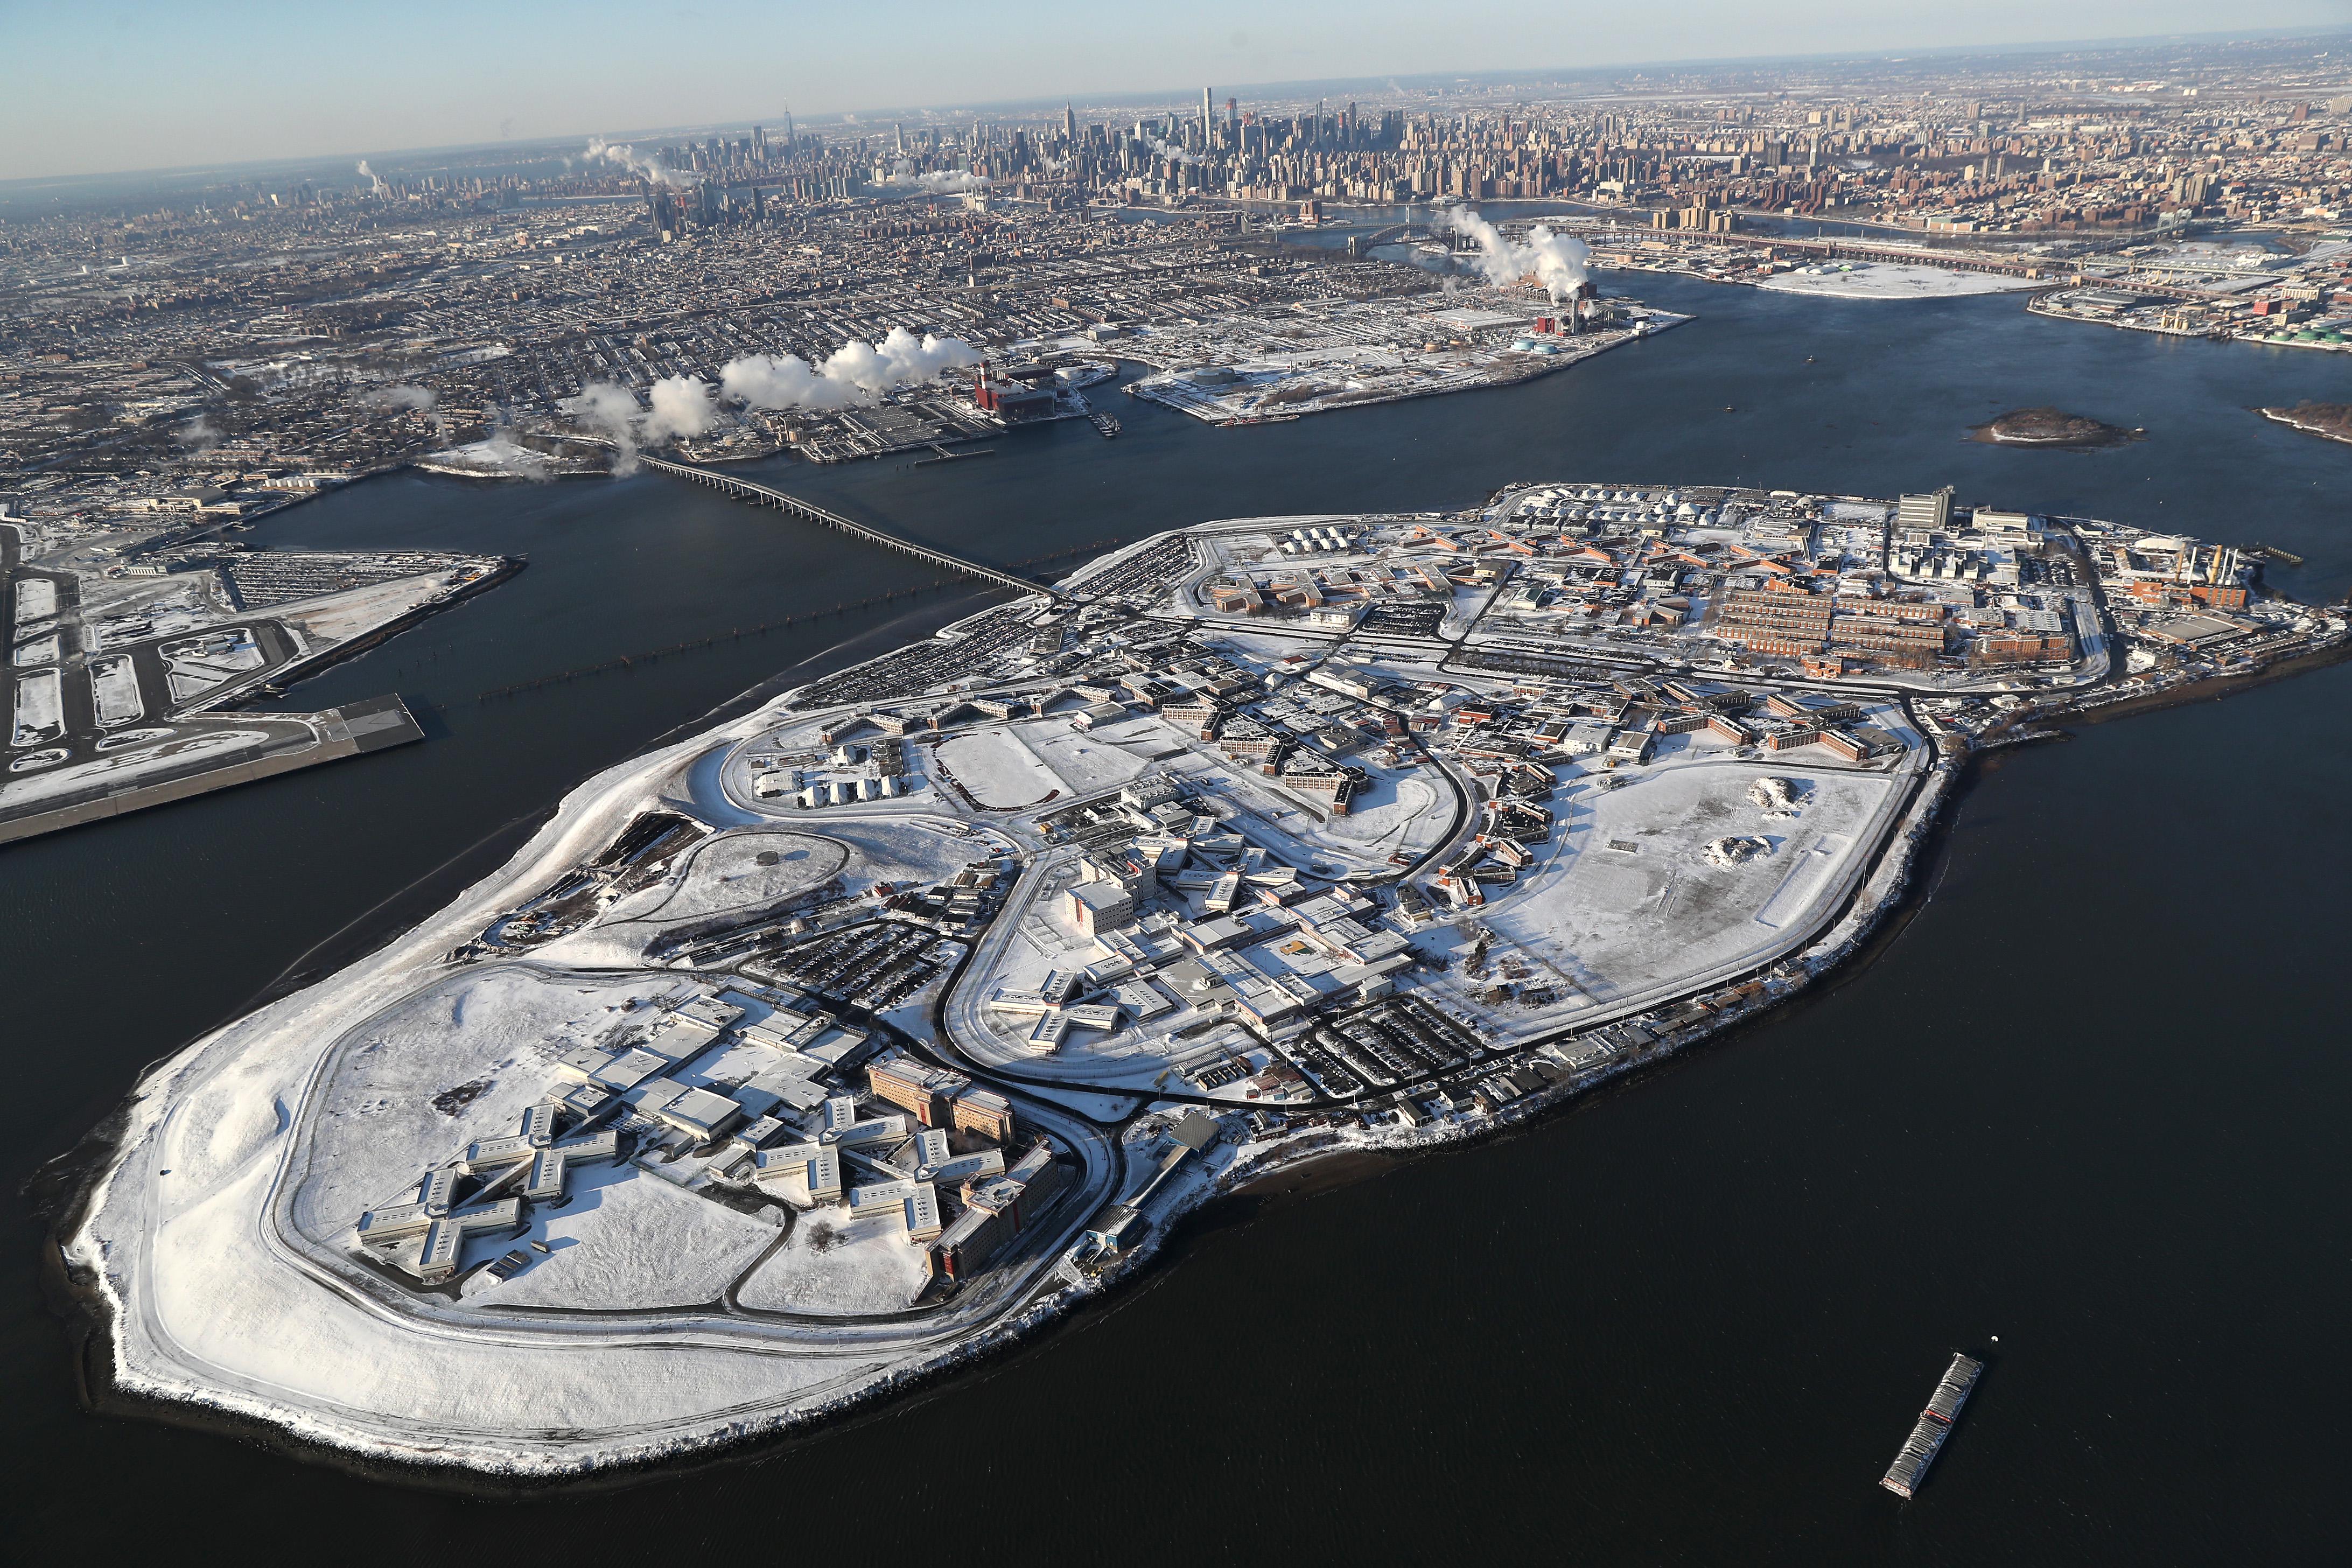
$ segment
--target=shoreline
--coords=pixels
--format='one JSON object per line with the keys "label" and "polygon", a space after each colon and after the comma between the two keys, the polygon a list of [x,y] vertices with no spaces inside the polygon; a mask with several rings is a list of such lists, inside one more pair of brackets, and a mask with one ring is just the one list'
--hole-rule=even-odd
{"label": "shoreline", "polygon": [[2293,409],[2259,407],[2253,410],[2266,419],[2284,425],[2299,432],[2340,444],[2352,444],[2352,434],[2328,428],[2294,418]]}

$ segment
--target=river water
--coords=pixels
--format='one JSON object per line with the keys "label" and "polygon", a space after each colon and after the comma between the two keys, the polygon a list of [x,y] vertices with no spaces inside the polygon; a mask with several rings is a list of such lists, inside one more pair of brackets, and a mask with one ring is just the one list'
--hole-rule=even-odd
{"label": "river water", "polygon": [[[1496,1550],[1595,1562],[2203,1563],[2336,1560],[2347,1397],[2342,1132],[2352,1100],[2338,993],[2350,666],[2111,724],[1999,759],[1958,802],[1925,901],[1872,962],[1766,1020],[1511,1137],[1203,1215],[1148,1282],[1020,1352],[833,1432],[698,1467],[517,1499],[370,1479],[242,1436],[86,1410],[39,1284],[42,1226],[25,1199],[0,1259],[0,1392],[14,1558],[308,1550],[369,1563],[459,1550],[530,1563],[616,1549],[871,1554],[1009,1547],[1048,1562],[1104,1551],[1150,1562],[1244,1548],[1384,1560]],[[894,645],[983,601],[924,567],[659,478],[505,489],[404,474],[296,508],[253,535],[283,547],[407,545],[529,553],[515,580],[297,689],[296,707],[399,690],[422,714],[428,742],[8,848],[0,859],[14,1113],[0,1155],[12,1190],[111,1109],[142,1068],[301,972],[348,959],[497,862],[572,784],[763,679]],[[1629,290],[1699,321],[1517,388],[1222,432],[1128,399],[1116,442],[1078,423],[1003,437],[993,457],[944,465],[768,466],[767,476],[841,510],[984,559],[1014,562],[1214,517],[1466,505],[1509,480],[1550,478],[1751,483],[1884,495],[1953,482],[1963,500],[2084,513],[2298,551],[2309,563],[2280,581],[2309,597],[2352,586],[2351,451],[2253,417],[2248,405],[2343,396],[2344,362],[2315,352],[2202,344],[2027,319],[2018,300],[1824,301],[1628,276]],[[1874,1485],[1954,1347],[1991,1347],[1992,1367],[1921,1497],[1904,1505]],[[1964,439],[1990,413],[2048,402],[2149,435],[2095,454],[2013,451]],[[793,625],[648,661],[635,656],[791,616]],[[627,657],[631,666],[485,701],[484,692]]]}

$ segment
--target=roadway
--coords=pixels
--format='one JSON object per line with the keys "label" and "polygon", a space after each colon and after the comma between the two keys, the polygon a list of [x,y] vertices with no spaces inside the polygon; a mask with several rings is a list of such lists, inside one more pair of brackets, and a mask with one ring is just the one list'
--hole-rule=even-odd
{"label": "roadway", "polygon": [[647,468],[716,489],[734,499],[774,508],[792,517],[845,532],[870,543],[1023,593],[1067,601],[1072,597],[1057,588],[928,546],[853,521],[769,486],[709,468],[643,455],[638,460]]}

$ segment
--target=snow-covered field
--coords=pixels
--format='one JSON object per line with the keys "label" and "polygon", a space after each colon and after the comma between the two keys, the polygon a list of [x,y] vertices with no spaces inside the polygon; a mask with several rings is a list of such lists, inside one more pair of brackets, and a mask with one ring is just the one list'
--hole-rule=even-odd
{"label": "snow-covered field", "polygon": [[15,688],[13,746],[26,746],[54,739],[62,732],[62,707],[61,679],[58,671],[51,668],[18,677]]}
{"label": "snow-covered field", "polygon": [[1119,737],[1101,731],[1079,731],[1065,719],[1046,718],[1018,727],[1019,738],[1059,782],[1066,795],[1086,796],[1114,789],[1133,781],[1150,766],[1147,759],[1119,745]]}
{"label": "snow-covered field", "polygon": [[737,1298],[747,1308],[826,1316],[850,1316],[903,1311],[929,1279],[923,1248],[908,1243],[902,1222],[889,1215],[852,1221],[840,1210],[828,1209],[798,1215],[787,1244],[761,1264],[741,1286]]}
{"label": "snow-covered field", "polygon": [[[1495,935],[1494,957],[1515,956],[1528,966],[1523,984],[1553,991],[1555,1001],[1532,1007],[1485,1007],[1495,1035],[1525,1034],[1701,987],[1710,977],[1756,967],[1810,934],[1871,862],[1909,774],[1826,767],[1783,758],[1749,762],[1726,756],[1701,756],[1630,778],[1612,790],[1583,783],[1565,800],[1566,822],[1536,866],[1470,917]],[[1749,798],[1752,784],[1766,776],[1793,779],[1802,803],[1793,816],[1775,814]],[[1428,984],[1467,1004],[1493,980],[1471,981],[1457,963]],[[1711,843],[1733,837],[1761,839],[1769,850],[1727,864],[1707,851]],[[1417,939],[1423,951],[1460,953],[1471,945],[1460,929],[1439,925]]]}
{"label": "snow-covered field", "polygon": [[960,788],[981,806],[996,809],[1038,805],[1055,792],[1069,793],[1059,779],[1024,742],[1011,725],[959,734],[940,743],[935,752]]}
{"label": "snow-covered field", "polygon": [[457,573],[445,571],[374,584],[313,599],[272,607],[269,614],[299,630],[312,643],[329,643],[359,636],[444,596],[452,590]]}
{"label": "snow-covered field", "polygon": [[820,835],[755,830],[725,834],[702,842],[667,879],[614,906],[605,915],[607,924],[633,919],[676,922],[740,909],[775,904],[818,886],[850,866],[853,854],[844,842]]}
{"label": "snow-covered field", "polygon": [[59,633],[53,631],[45,635],[27,639],[17,644],[13,651],[13,663],[20,668],[52,665],[58,662],[62,648]]}
{"label": "snow-covered field", "polygon": [[2002,274],[1970,272],[1925,265],[1874,262],[1844,264],[1833,268],[1801,269],[1778,274],[1760,281],[1759,287],[1776,291],[1842,299],[1872,300],[1944,298],[2032,289],[2048,286],[2042,281]]}
{"label": "snow-covered field", "polygon": [[503,1285],[485,1270],[468,1278],[462,1293],[465,1302],[488,1308],[547,1307],[587,1310],[691,1307],[718,1304],[724,1291],[782,1236],[779,1226],[767,1219],[741,1214],[631,1164],[586,1166],[568,1174],[568,1201],[560,1208],[534,1207],[530,1225],[520,1235],[481,1246],[483,1252],[544,1243],[551,1250]]}
{"label": "snow-covered field", "polygon": [[19,577],[15,585],[16,623],[23,625],[46,619],[57,614],[57,587],[54,581],[48,578]]}
{"label": "snow-covered field", "polygon": [[143,716],[143,701],[132,661],[127,657],[92,658],[89,665],[98,723],[104,727],[111,727],[134,721]]}

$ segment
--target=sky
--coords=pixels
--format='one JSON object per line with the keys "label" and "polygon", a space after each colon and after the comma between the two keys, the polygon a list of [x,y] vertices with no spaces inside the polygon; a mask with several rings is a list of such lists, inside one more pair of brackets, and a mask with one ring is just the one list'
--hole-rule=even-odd
{"label": "sky", "polygon": [[2352,0],[1986,0],[1934,8],[1868,0],[1675,0],[1674,5],[1475,0],[1182,0],[1178,5],[1051,5],[898,0],[689,0],[686,3],[514,0],[306,1],[0,0],[0,180],[528,140],[893,108],[1150,92],[1239,94],[1253,82],[2045,42],[2210,30],[2352,26]]}

